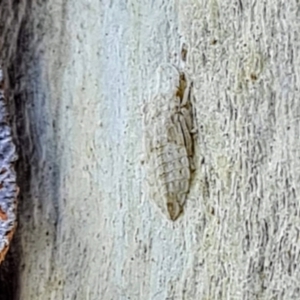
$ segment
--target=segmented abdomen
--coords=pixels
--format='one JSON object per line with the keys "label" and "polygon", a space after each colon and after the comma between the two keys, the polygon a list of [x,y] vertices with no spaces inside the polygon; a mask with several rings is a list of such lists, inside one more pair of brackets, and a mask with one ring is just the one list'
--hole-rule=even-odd
{"label": "segmented abdomen", "polygon": [[[170,99],[163,104],[160,110],[156,109],[149,109],[146,118],[146,126],[147,130],[146,135],[146,145],[148,157],[147,163],[148,167],[148,178],[151,191],[151,198],[170,219],[175,220],[178,216],[179,212],[171,216],[167,206],[173,203],[180,206],[180,209],[184,205],[190,184],[190,167],[188,155],[184,142],[183,134],[180,128],[179,118],[174,117],[177,112],[165,104],[170,103]],[[171,99],[171,103],[174,103],[174,99]]]}

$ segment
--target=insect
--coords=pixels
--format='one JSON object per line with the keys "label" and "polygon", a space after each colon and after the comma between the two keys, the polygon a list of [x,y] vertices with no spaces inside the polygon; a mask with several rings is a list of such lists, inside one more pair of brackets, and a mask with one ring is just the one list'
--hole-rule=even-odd
{"label": "insect", "polygon": [[16,174],[14,170],[13,165],[17,158],[15,146],[12,139],[11,129],[8,123],[8,115],[4,96],[2,71],[0,68],[0,263],[4,260],[16,227],[16,218],[17,198],[19,191],[16,182]]}
{"label": "insect", "polygon": [[192,137],[193,127],[193,122],[192,107],[190,99],[190,94],[191,84],[187,82],[185,74],[172,67],[172,72],[171,77],[166,77],[171,81],[162,83],[167,85],[171,83],[170,88],[167,92],[157,93],[152,99],[144,108],[145,141],[147,174],[150,192],[150,196],[165,215],[170,219],[174,221],[179,217],[182,212],[190,186],[191,173],[194,169],[193,158],[193,141]]}

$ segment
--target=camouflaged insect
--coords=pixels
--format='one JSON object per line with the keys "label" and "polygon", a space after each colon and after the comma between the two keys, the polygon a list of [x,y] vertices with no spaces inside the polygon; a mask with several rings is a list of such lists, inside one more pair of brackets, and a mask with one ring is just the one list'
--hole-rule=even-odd
{"label": "camouflaged insect", "polygon": [[11,128],[8,123],[8,115],[4,97],[3,82],[3,76],[1,68],[0,70],[0,263],[4,260],[16,227],[16,217],[17,197],[19,190],[16,183],[16,176],[13,165],[17,158],[15,146],[12,140]]}
{"label": "camouflaged insect", "polygon": [[[170,86],[169,91],[160,93],[159,92],[145,105],[144,112],[145,140],[147,175],[151,198],[166,216],[173,221],[177,219],[182,212],[190,186],[191,172],[194,169],[193,164],[193,140],[191,135],[193,119],[190,97],[190,86],[187,82],[184,73],[180,73],[173,66],[169,78],[170,82],[161,82]],[[160,71],[168,71],[168,69],[161,68]]]}

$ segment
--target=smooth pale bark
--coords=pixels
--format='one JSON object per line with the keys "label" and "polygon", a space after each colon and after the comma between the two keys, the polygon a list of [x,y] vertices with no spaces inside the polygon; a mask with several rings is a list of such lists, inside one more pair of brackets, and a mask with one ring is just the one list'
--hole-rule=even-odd
{"label": "smooth pale bark", "polygon": [[[19,264],[17,272],[19,279],[18,297],[23,300],[48,299],[154,299],[300,299],[299,228],[299,180],[300,176],[299,127],[300,106],[299,89],[300,6],[297,0],[286,1],[178,0],[95,1],[56,1],[25,3],[10,8],[8,27],[11,32],[11,44],[6,39],[6,66],[10,89],[10,103],[20,155],[19,172],[21,191],[18,234]],[[152,94],[165,86],[157,84],[155,71],[161,63],[177,64],[182,41],[187,45],[187,61],[184,69],[194,84],[194,104],[198,133],[195,139],[195,155],[196,171],[183,216],[175,222],[167,221],[145,194],[145,173],[140,160],[143,154],[141,106]]]}

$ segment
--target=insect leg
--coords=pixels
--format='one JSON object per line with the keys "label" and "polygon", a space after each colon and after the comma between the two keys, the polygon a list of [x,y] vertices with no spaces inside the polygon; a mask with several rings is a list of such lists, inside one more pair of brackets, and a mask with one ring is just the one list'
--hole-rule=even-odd
{"label": "insect leg", "polygon": [[187,125],[186,120],[182,114],[178,114],[179,127],[181,131],[181,133],[184,139],[184,143],[187,150],[188,156],[192,156],[193,154],[193,144],[191,136],[190,131]]}
{"label": "insect leg", "polygon": [[181,133],[184,139],[184,141],[188,156],[191,170],[195,170],[195,168],[193,158],[193,151],[194,153],[193,142],[192,137],[189,130],[184,117],[182,114],[178,114],[179,118],[179,124],[180,122],[179,130],[181,130]]}
{"label": "insect leg", "polygon": [[172,118],[173,122],[172,126],[173,125],[175,129],[175,133],[174,142],[178,145],[185,146],[185,142],[184,135],[182,130],[180,118],[180,114],[176,113],[177,114],[174,114]]}
{"label": "insect leg", "polygon": [[191,89],[192,85],[190,82],[185,79],[185,75],[184,74],[184,79],[181,79],[185,81],[185,82],[181,84],[184,85],[185,85],[182,99],[181,106],[182,107],[187,106],[189,102]]}

